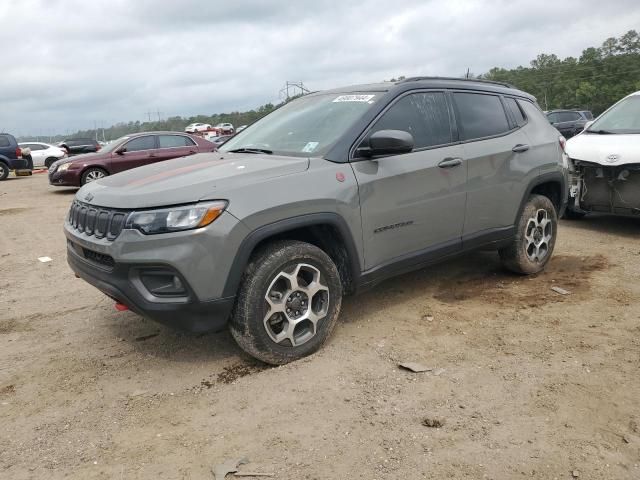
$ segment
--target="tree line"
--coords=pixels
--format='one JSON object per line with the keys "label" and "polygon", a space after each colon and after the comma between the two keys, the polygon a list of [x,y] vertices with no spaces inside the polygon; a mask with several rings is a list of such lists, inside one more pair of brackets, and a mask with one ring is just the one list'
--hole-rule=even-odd
{"label": "tree line", "polygon": [[494,68],[479,78],[510,83],[518,88],[535,96],[543,110],[567,108],[587,109],[597,115],[623,97],[640,89],[640,37],[635,30],[631,30],[618,38],[611,37],[605,40],[600,47],[591,47],[584,50],[579,58],[571,57],[560,59],[554,54],[540,54],[531,62],[529,67],[520,66],[514,69]]}
{"label": "tree line", "polygon": [[[567,108],[587,109],[597,115],[624,96],[640,89],[640,35],[633,29],[618,38],[610,37],[599,47],[591,47],[584,50],[579,58],[571,57],[560,59],[554,54],[540,54],[526,67],[521,66],[511,69],[496,67],[476,78],[506,82],[537,97],[539,103],[544,110]],[[85,137],[112,140],[128,134],[146,131],[183,131],[188,124],[198,122],[214,125],[227,122],[237,126],[251,124],[283,104],[268,103],[250,111],[224,113],[186,117],[175,116],[159,121],[118,123],[106,129],[77,131],[66,138]],[[65,137],[58,135],[52,140],[59,141]]]}

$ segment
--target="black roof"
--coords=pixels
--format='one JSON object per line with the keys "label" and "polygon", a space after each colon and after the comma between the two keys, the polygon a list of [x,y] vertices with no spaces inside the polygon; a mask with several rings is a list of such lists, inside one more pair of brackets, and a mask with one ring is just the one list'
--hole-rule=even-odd
{"label": "black roof", "polygon": [[512,95],[523,97],[535,101],[535,97],[527,93],[522,91],[507,83],[497,82],[481,79],[471,79],[447,77],[411,77],[399,81],[347,86],[313,93],[315,94],[338,93],[369,92],[388,92],[395,91],[399,92],[421,88],[442,88],[486,91],[496,93]]}

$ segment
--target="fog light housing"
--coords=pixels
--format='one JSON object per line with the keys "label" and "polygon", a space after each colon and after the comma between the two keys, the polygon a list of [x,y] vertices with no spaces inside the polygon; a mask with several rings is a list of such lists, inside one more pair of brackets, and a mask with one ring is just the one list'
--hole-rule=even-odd
{"label": "fog light housing", "polygon": [[167,269],[145,269],[139,273],[140,280],[146,289],[153,295],[159,297],[179,297],[187,295],[187,291],[183,281],[174,271]]}

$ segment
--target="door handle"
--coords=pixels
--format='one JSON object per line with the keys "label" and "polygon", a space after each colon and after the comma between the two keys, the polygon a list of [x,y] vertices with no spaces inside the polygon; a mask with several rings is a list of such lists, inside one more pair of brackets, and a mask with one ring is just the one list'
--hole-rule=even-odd
{"label": "door handle", "polygon": [[156,156],[156,154],[152,153],[151,152],[148,156],[151,158],[155,158]]}
{"label": "door handle", "polygon": [[512,148],[512,151],[516,153],[520,153],[525,152],[529,150],[530,146],[526,144],[518,144]]}
{"label": "door handle", "polygon": [[442,160],[442,161],[438,163],[438,167],[443,168],[450,168],[458,166],[462,164],[462,159],[457,157],[449,157]]}

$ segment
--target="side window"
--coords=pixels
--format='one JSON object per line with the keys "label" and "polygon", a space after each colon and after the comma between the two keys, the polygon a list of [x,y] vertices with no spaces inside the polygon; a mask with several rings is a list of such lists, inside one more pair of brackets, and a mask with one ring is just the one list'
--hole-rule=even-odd
{"label": "side window", "polygon": [[159,148],[169,148],[180,147],[191,146],[195,144],[191,139],[185,136],[177,135],[158,135],[159,143]]}
{"label": "side window", "polygon": [[507,132],[509,128],[505,112],[499,97],[495,95],[455,92],[454,97],[460,119],[461,135],[463,140],[469,140],[501,134]]}
{"label": "side window", "polygon": [[372,128],[370,133],[387,129],[408,131],[414,138],[416,148],[421,148],[451,143],[451,131],[449,113],[444,92],[422,92],[408,95],[402,98],[389,108]]}
{"label": "side window", "polygon": [[156,148],[155,143],[155,136],[151,135],[140,137],[133,139],[125,144],[127,152],[131,152],[138,151],[154,149]]}
{"label": "side window", "polygon": [[9,140],[6,136],[1,136],[0,134],[0,147],[9,147],[11,144]]}
{"label": "side window", "polygon": [[556,113],[552,113],[547,115],[547,118],[550,123],[558,123],[558,114]]}
{"label": "side window", "polygon": [[518,103],[514,98],[507,97],[504,98],[506,107],[511,114],[518,127],[522,126],[526,123],[526,119]]}

